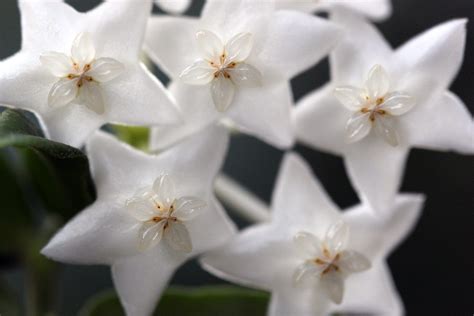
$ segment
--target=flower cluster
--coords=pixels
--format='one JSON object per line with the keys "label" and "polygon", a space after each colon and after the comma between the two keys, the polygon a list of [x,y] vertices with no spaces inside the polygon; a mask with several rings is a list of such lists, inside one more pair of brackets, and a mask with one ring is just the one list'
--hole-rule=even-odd
{"label": "flower cluster", "polygon": [[[332,312],[366,313],[401,315],[404,311],[385,259],[410,232],[421,213],[424,197],[416,194],[398,194],[404,165],[411,147],[474,153],[472,118],[461,100],[447,90],[462,63],[466,20],[459,19],[440,24],[393,50],[368,19],[384,19],[391,13],[389,0],[346,1],[336,5],[335,1],[247,0],[207,0],[200,18],[178,16],[189,7],[190,1],[155,0],[156,4],[175,16],[151,15],[153,0],[108,0],[89,12],[79,13],[61,0],[19,0],[22,23],[22,48],[17,54],[0,62],[0,104],[29,110],[36,114],[48,138],[77,147],[85,145],[98,195],[97,200],[64,226],[41,251],[45,256],[66,263],[111,265],[114,283],[126,313],[133,316],[151,315],[171,276],[183,262],[198,255],[203,268],[223,279],[272,292],[269,315],[325,315]],[[214,184],[227,152],[230,128],[256,137],[280,149],[289,150],[296,140],[318,149],[343,156],[351,180],[362,202],[342,213],[324,191],[306,163],[296,153],[286,153],[276,181],[269,219],[239,232],[214,195]],[[294,104],[289,80],[329,55],[332,79],[325,85]],[[158,154],[146,154],[123,143],[110,134],[97,130],[107,122],[152,127],[150,149]],[[167,90],[140,61],[141,48],[172,80]],[[309,14],[320,10],[331,12],[328,19]]]}

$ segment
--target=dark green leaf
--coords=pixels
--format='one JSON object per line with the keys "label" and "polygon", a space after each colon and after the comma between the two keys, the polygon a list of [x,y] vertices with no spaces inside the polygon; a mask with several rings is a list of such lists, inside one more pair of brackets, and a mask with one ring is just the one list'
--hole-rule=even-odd
{"label": "dark green leaf", "polygon": [[[264,292],[229,286],[207,286],[198,288],[170,287],[163,295],[157,308],[154,315],[179,316],[265,316],[269,298],[269,295]],[[120,316],[124,314],[119,301],[114,292],[107,292],[98,295],[90,300],[84,307],[79,316]]]}
{"label": "dark green leaf", "polygon": [[18,299],[13,293],[9,287],[4,283],[0,281],[0,315],[16,316],[20,315],[20,304]]}
{"label": "dark green leaf", "polygon": [[149,145],[150,129],[145,127],[126,126],[118,125],[110,125],[113,133],[117,135],[118,138],[132,146],[138,149],[145,151],[149,151]]}

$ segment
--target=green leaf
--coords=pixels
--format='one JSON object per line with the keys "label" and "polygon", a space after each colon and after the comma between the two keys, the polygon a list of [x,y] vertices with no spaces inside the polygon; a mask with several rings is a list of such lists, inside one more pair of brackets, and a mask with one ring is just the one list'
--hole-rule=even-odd
{"label": "green leaf", "polygon": [[[230,286],[206,286],[197,288],[175,287],[171,287],[165,291],[155,312],[154,315],[162,315],[171,316],[175,315],[184,316],[214,316],[218,315],[235,316],[260,316],[265,315],[269,299],[269,294],[259,291]],[[80,312],[79,316],[120,316],[125,314],[115,293],[110,291],[96,296],[89,301]]]}
{"label": "green leaf", "polygon": [[69,218],[94,201],[95,197],[95,192],[87,157],[83,152],[76,148],[42,138],[41,130],[28,117],[25,111],[7,109],[0,115],[0,148],[11,147],[17,149],[23,159],[29,177],[34,185],[43,205],[48,212],[59,214],[64,220]]}
{"label": "green leaf", "polygon": [[18,299],[13,293],[6,283],[0,280],[0,315],[16,316],[20,315],[20,304]]}
{"label": "green leaf", "polygon": [[132,146],[138,149],[145,151],[145,152],[149,150],[150,129],[145,127],[126,126],[118,125],[110,125],[113,132],[118,138]]}

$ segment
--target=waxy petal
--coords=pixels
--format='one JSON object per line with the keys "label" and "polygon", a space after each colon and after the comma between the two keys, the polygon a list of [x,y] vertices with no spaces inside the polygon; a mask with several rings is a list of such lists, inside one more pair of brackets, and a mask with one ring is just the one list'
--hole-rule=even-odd
{"label": "waxy petal", "polygon": [[320,279],[321,287],[327,296],[333,303],[337,304],[341,304],[344,294],[344,281],[342,277],[339,273],[330,273],[325,275]]}
{"label": "waxy petal", "polygon": [[103,114],[105,111],[105,106],[100,85],[96,83],[92,82],[86,82],[79,90],[79,99],[77,103],[84,105],[89,109],[93,111],[99,115]]}
{"label": "waxy petal", "polygon": [[416,104],[415,98],[405,93],[399,92],[393,92],[386,96],[384,103],[381,106],[382,109],[386,111],[391,115],[399,116],[404,114],[411,110]]}
{"label": "waxy petal", "polygon": [[43,66],[46,67],[51,74],[56,77],[65,77],[69,74],[73,72],[72,62],[70,58],[66,55],[62,53],[54,52],[46,52],[40,56],[40,60]]}
{"label": "waxy petal", "polygon": [[309,286],[313,285],[320,275],[321,272],[326,268],[325,265],[318,265],[310,261],[306,261],[298,266],[295,270],[293,276],[293,282],[295,286]]}
{"label": "waxy petal", "polygon": [[87,75],[92,77],[95,81],[102,82],[107,82],[112,80],[119,76],[123,73],[124,69],[124,65],[115,59],[111,58],[103,57],[105,58],[100,58],[94,61],[91,65],[91,70],[87,72]]}
{"label": "waxy petal", "polygon": [[67,78],[63,78],[54,84],[51,89],[48,98],[48,102],[49,106],[53,107],[59,107],[67,105],[73,101],[77,96],[79,89],[77,85],[77,80],[71,80]]}
{"label": "waxy petal", "polygon": [[187,84],[200,85],[208,84],[215,78],[214,74],[217,70],[211,66],[208,61],[200,59],[196,61],[191,65],[184,69],[179,76],[179,79],[183,82]]}
{"label": "waxy petal", "polygon": [[261,85],[262,81],[262,76],[258,69],[257,69],[251,65],[244,63],[239,63],[235,67],[228,70],[230,76],[233,83],[240,86],[249,87],[257,87]]}
{"label": "waxy petal", "polygon": [[233,101],[235,92],[235,86],[233,82],[229,79],[226,78],[222,75],[220,75],[212,81],[211,86],[211,93],[212,99],[217,111],[221,112],[225,112],[230,106]]}
{"label": "waxy petal", "polygon": [[302,231],[296,234],[293,238],[296,247],[300,253],[302,258],[307,259],[313,259],[322,255],[321,240],[311,233]]}
{"label": "waxy petal", "polygon": [[195,35],[197,43],[197,46],[200,52],[202,58],[206,59],[206,60],[215,62],[219,60],[220,56],[224,55],[224,46],[220,38],[214,33],[208,30],[200,30]]}
{"label": "waxy petal", "polygon": [[179,222],[175,222],[170,224],[165,231],[164,237],[170,247],[177,251],[186,253],[190,253],[193,249],[191,238],[189,234],[188,230],[185,225]]}
{"label": "waxy petal", "polygon": [[157,214],[155,210],[154,206],[150,200],[141,196],[139,197],[135,197],[130,199],[126,201],[126,207],[130,215],[139,221],[143,222],[148,221]]}
{"label": "waxy petal", "polygon": [[347,224],[340,220],[329,226],[326,232],[324,242],[328,249],[331,253],[333,255],[340,252],[346,247],[349,237],[349,228]]}
{"label": "waxy petal", "polygon": [[374,129],[376,134],[387,142],[390,146],[398,146],[399,142],[399,138],[398,134],[396,130],[396,119],[391,117],[387,117],[384,115],[376,115],[376,118],[374,122]]}
{"label": "waxy petal", "polygon": [[157,202],[162,203],[165,208],[169,208],[175,200],[176,196],[176,190],[174,181],[170,175],[159,175],[153,184],[153,190],[157,197]]}
{"label": "waxy petal", "polygon": [[207,206],[206,202],[200,199],[193,197],[188,197],[184,196],[186,197],[181,197],[175,201],[175,210],[173,216],[177,217],[181,221],[188,221],[193,219],[201,213],[201,210]]}
{"label": "waxy petal", "polygon": [[366,137],[371,131],[373,122],[370,119],[370,112],[363,113],[359,111],[354,113],[349,119],[346,124],[345,129],[345,140],[348,144],[357,142]]}
{"label": "waxy petal", "polygon": [[74,62],[81,68],[90,63],[94,60],[96,52],[95,48],[89,33],[85,32],[78,34],[73,43],[71,50],[71,55]]}
{"label": "waxy petal", "polygon": [[347,272],[354,273],[361,272],[370,269],[371,265],[370,261],[362,254],[356,251],[350,250],[344,251],[340,254],[339,266],[342,270]]}
{"label": "waxy petal", "polygon": [[389,77],[385,70],[382,66],[377,64],[371,68],[368,74],[365,84],[370,97],[374,99],[380,98],[385,96],[388,92],[390,88],[390,82]]}
{"label": "waxy petal", "polygon": [[334,88],[333,93],[339,102],[348,109],[352,111],[357,111],[361,109],[367,101],[364,96],[366,94],[363,89],[352,86],[341,86]]}
{"label": "waxy petal", "polygon": [[161,240],[163,236],[164,230],[164,226],[166,222],[163,220],[157,223],[153,221],[148,221],[143,223],[140,228],[138,232],[138,238],[139,242],[138,246],[140,250],[145,251],[156,246]]}
{"label": "waxy petal", "polygon": [[249,56],[252,50],[253,46],[253,39],[252,34],[248,33],[239,33],[230,39],[225,46],[226,56],[226,61],[238,62],[242,62],[246,60]]}

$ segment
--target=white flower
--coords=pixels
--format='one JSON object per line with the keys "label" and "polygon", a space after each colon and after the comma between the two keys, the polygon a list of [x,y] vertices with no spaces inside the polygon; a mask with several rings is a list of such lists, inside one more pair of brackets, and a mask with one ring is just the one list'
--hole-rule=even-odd
{"label": "white flower", "polygon": [[0,104],[27,109],[37,114],[49,138],[75,146],[81,146],[92,132],[105,123],[110,122],[132,125],[142,125],[173,124],[179,122],[179,115],[172,99],[157,79],[140,63],[139,59],[146,23],[152,7],[151,0],[108,0],[89,12],[80,13],[64,2],[57,0],[20,0],[19,5],[22,21],[22,48],[18,53],[0,63]]}
{"label": "white flower", "polygon": [[[459,98],[447,90],[455,77],[462,62],[465,43],[465,19],[455,20],[444,23],[425,32],[398,48],[394,51],[374,27],[360,17],[342,9],[333,11],[332,19],[345,28],[347,34],[330,56],[331,82],[301,100],[293,112],[293,124],[298,140],[313,147],[343,156],[350,179],[362,200],[372,206],[375,211],[383,211],[391,205],[399,187],[406,159],[411,147],[466,153],[474,153],[472,116]],[[367,81],[361,80],[368,74]]]}
{"label": "white flower", "polygon": [[205,3],[200,19],[185,17],[152,17],[149,23],[144,47],[152,59],[171,77],[170,91],[175,96],[185,122],[177,129],[155,128],[152,134],[152,148],[157,149],[165,148],[209,125],[224,121],[229,122],[236,128],[281,148],[290,147],[294,140],[289,114],[293,103],[291,90],[289,82],[291,78],[309,68],[323,58],[335,45],[340,36],[339,28],[331,23],[317,17],[298,12],[277,11],[272,0],[238,0],[232,1],[210,0]]}
{"label": "white flower", "polygon": [[210,88],[213,102],[217,110],[222,112],[227,110],[233,100],[235,92],[235,85],[250,86],[259,86],[261,81],[261,74],[257,69],[244,61],[249,57],[253,47],[252,38],[252,34],[248,33],[240,33],[235,35],[224,45],[219,37],[211,31],[201,30],[195,35],[203,58],[197,60],[180,74],[180,79],[184,82],[189,84],[200,85],[211,83]]}
{"label": "white flower", "polygon": [[349,0],[345,1],[323,0],[276,0],[277,7],[281,9],[286,9],[299,10],[305,12],[310,12],[331,11],[336,8],[341,7],[351,10],[377,21],[388,18],[391,14],[392,8],[390,0],[369,0],[357,1]]}
{"label": "white flower", "polygon": [[130,211],[130,215],[137,219],[141,224],[138,234],[140,249],[145,250],[157,245],[163,237],[166,241],[173,249],[189,253],[192,251],[192,243],[185,222],[191,220],[197,216],[200,210],[206,206],[206,202],[194,197],[185,196],[177,198],[175,194],[174,183],[169,175],[160,175],[154,182],[150,188],[141,189],[135,196],[127,201],[127,207]]}
{"label": "white flower", "polygon": [[78,97],[82,99],[81,103],[97,113],[101,115],[104,111],[104,104],[102,94],[100,90],[100,84],[107,82],[116,78],[123,72],[124,68],[123,64],[112,58],[104,58],[95,59],[96,51],[88,33],[80,33],[75,39],[71,49],[71,57],[59,52],[49,52],[41,55],[40,59],[43,65],[48,68],[52,75],[60,79],[51,88],[48,98],[48,102],[51,107],[63,106],[75,101]]}
{"label": "white flower", "polygon": [[98,194],[97,200],[64,226],[41,252],[47,256],[59,261],[77,264],[111,264],[114,283],[127,315],[140,316],[151,315],[162,292],[176,269],[188,259],[221,245],[234,234],[235,229],[213,194],[214,179],[221,166],[227,148],[228,134],[222,128],[211,128],[156,156],[147,155],[121,143],[113,137],[102,132],[95,132],[88,141],[86,148],[90,155],[91,167]]}
{"label": "white flower", "polygon": [[346,141],[349,143],[359,141],[368,135],[372,128],[375,127],[375,132],[393,147],[399,144],[397,131],[392,127],[394,116],[398,116],[407,113],[415,104],[415,100],[409,94],[397,91],[390,91],[390,81],[388,76],[383,67],[379,65],[375,65],[370,69],[364,88],[349,86],[342,86],[334,88],[334,94],[338,99],[340,103],[350,110],[355,111],[346,123]]}
{"label": "white flower", "polygon": [[403,315],[403,305],[398,295],[385,260],[390,253],[408,234],[414,226],[420,214],[424,199],[421,195],[399,195],[388,212],[379,217],[374,217],[369,206],[360,204],[341,213],[323,190],[321,186],[312,176],[310,167],[295,154],[286,154],[272,199],[272,220],[244,230],[228,243],[204,255],[202,261],[204,268],[217,276],[241,284],[269,291],[272,295],[268,315],[276,316],[299,315],[329,315],[333,313],[347,313],[385,315]]}
{"label": "white flower", "polygon": [[155,0],[155,3],[163,10],[170,13],[175,14],[180,14],[187,10],[190,6],[192,1],[190,0]]}

